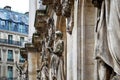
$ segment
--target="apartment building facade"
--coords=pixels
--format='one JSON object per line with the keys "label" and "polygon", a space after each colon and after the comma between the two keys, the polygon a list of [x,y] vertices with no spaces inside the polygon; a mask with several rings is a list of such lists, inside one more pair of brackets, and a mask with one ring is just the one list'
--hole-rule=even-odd
{"label": "apartment building facade", "polygon": [[12,11],[10,6],[7,6],[2,9],[0,9],[0,77],[1,79],[6,78],[9,80],[12,80],[17,79],[17,78],[19,74],[17,74],[16,61],[18,65],[22,65],[25,60],[24,60],[20,54],[20,50],[19,50],[22,46],[23,48],[24,43],[28,41],[28,34],[29,30],[27,29],[29,29],[28,24],[28,13],[25,13],[25,14]]}

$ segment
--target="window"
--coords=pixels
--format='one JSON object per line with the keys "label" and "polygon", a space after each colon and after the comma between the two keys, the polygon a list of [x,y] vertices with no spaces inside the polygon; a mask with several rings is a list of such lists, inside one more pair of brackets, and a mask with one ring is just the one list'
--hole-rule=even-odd
{"label": "window", "polygon": [[9,78],[6,80],[13,80],[13,67],[12,66],[8,66],[7,78]]}
{"label": "window", "polygon": [[13,25],[14,29],[14,31],[16,31],[17,33],[18,29],[18,24],[14,23]]}
{"label": "window", "polygon": [[29,34],[28,33],[28,26],[25,26],[25,33]]}
{"label": "window", "polygon": [[1,21],[1,23],[0,23],[2,27],[5,27],[5,21]]}
{"label": "window", "polygon": [[11,32],[13,29],[12,22],[10,20],[8,23],[8,28]]}
{"label": "window", "polygon": [[23,46],[24,41],[24,37],[20,37],[20,45]]}
{"label": "window", "polygon": [[8,35],[8,44],[12,44],[13,42],[13,36],[12,35]]}
{"label": "window", "polygon": [[19,32],[22,33],[23,31],[23,25],[21,24],[19,24]]}
{"label": "window", "polygon": [[8,50],[8,56],[7,61],[12,61],[13,63],[13,51],[12,50]]}

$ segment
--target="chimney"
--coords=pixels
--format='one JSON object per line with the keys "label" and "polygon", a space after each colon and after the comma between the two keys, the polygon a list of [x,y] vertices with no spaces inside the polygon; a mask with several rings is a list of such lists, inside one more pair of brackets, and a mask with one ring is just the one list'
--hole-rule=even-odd
{"label": "chimney", "polygon": [[25,16],[26,14],[28,17],[29,13],[30,12],[25,12]]}
{"label": "chimney", "polygon": [[4,9],[11,11],[11,7],[9,6],[5,6]]}

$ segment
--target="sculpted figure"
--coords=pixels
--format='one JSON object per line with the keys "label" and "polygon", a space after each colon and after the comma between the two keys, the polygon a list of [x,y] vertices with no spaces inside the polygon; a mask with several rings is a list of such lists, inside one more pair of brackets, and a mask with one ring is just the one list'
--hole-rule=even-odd
{"label": "sculpted figure", "polygon": [[19,75],[18,80],[27,80],[28,78],[27,73],[28,75],[28,62],[25,60],[24,64],[22,66],[18,66],[17,61],[16,64],[17,70]]}
{"label": "sculpted figure", "polygon": [[47,57],[45,57],[43,62],[42,62],[40,70],[41,74],[41,79],[39,80],[49,80],[49,76],[48,67],[48,61]]}
{"label": "sculpted figure", "polygon": [[120,0],[93,0],[93,4],[97,7],[98,7],[98,17],[96,25],[96,29],[95,29],[96,31],[95,36],[96,34],[95,51],[95,58],[97,61],[97,66],[98,66],[97,68],[98,76],[97,80],[120,80],[120,77],[118,77],[120,74]]}
{"label": "sculpted figure", "polygon": [[16,68],[18,75],[17,79],[20,80],[22,79],[22,67],[20,65],[19,67],[16,61],[16,65],[17,69]]}
{"label": "sculpted figure", "polygon": [[57,16],[60,16],[62,13],[62,0],[53,0],[53,8],[56,13]]}
{"label": "sculpted figure", "polygon": [[62,39],[62,33],[60,31],[56,31],[55,33],[56,41],[55,39],[53,50],[49,47],[48,48],[48,49],[51,54],[50,67],[50,74],[49,72],[50,76],[50,80],[64,80],[64,69],[63,58],[62,54],[63,56],[62,52],[63,54],[64,44],[64,43]]}
{"label": "sculpted figure", "polygon": [[48,21],[49,26],[48,33],[48,43],[47,41],[48,45],[46,46],[50,46],[49,47],[53,45],[54,37],[54,31],[55,33],[54,29],[55,31],[54,26],[54,19],[52,18],[51,17]]}
{"label": "sculpted figure", "polygon": [[74,21],[73,23],[74,20],[73,18],[74,14],[73,16],[74,12],[73,14],[74,9],[73,11],[73,5],[72,1],[65,1],[62,6],[62,15],[66,17],[66,31],[70,34],[72,34],[72,32]]}

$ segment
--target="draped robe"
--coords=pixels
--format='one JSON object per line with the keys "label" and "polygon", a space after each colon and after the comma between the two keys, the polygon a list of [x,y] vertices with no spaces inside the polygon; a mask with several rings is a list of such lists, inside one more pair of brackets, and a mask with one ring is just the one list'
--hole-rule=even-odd
{"label": "draped robe", "polygon": [[113,69],[113,71],[119,75],[120,75],[120,0],[103,0],[101,8],[101,11],[99,19],[97,24],[96,25],[96,32],[95,36],[96,34],[95,47],[95,57],[96,59],[100,59],[102,60],[109,66]]}

